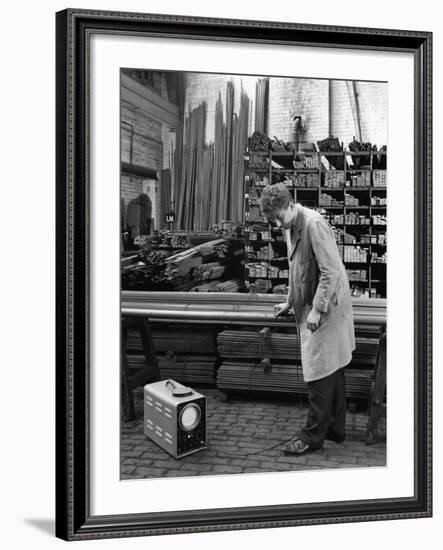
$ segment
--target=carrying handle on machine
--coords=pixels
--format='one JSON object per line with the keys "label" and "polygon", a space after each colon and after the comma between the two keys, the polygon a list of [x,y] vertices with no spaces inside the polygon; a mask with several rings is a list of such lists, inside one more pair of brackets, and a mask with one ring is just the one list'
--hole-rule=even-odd
{"label": "carrying handle on machine", "polygon": [[184,397],[192,395],[193,391],[191,388],[182,386],[181,388],[177,387],[176,383],[170,379],[168,379],[165,384],[165,385],[171,392],[174,397]]}

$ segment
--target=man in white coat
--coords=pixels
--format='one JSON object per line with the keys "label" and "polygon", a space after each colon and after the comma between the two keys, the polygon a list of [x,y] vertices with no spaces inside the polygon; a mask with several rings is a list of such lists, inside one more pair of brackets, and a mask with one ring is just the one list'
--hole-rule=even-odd
{"label": "man in white coat", "polygon": [[287,302],[276,306],[276,316],[288,313],[290,309],[294,310],[300,341],[303,376],[307,384],[309,408],[306,426],[302,429],[297,438],[289,443],[283,451],[287,454],[300,455],[322,447],[326,438],[341,443],[345,437],[345,413],[346,407],[345,384],[343,368],[351,361],[355,342],[351,295],[348,278],[336,244],[332,228],[321,214],[294,202],[288,189],[281,183],[264,187],[260,200],[261,211],[285,231],[288,249],[289,271],[289,290]]}

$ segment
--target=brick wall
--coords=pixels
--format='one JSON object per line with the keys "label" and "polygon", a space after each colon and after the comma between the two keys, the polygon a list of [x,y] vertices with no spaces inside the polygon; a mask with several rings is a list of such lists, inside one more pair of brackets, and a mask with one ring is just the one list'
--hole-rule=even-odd
{"label": "brick wall", "polygon": [[328,81],[322,80],[285,78],[270,78],[268,133],[271,137],[275,136],[285,141],[293,141],[293,120],[294,115],[301,115],[303,124],[306,126],[305,141],[316,141],[327,136],[328,130]]}
{"label": "brick wall", "polygon": [[[362,136],[364,142],[368,141],[379,146],[387,144],[387,122],[386,118],[387,108],[387,85],[382,83],[362,82],[356,82],[357,99],[359,107]],[[357,133],[348,91],[345,81],[331,81],[331,128],[333,136],[338,136],[346,147]]]}
{"label": "brick wall", "polygon": [[[271,77],[269,92],[269,112],[267,133],[271,137],[275,136],[286,141],[293,140],[292,119],[294,115],[300,115],[306,127],[305,140],[314,142],[328,136],[331,128],[332,133],[347,145],[356,134],[348,92],[345,81],[331,81],[331,87],[328,80],[296,78]],[[186,111],[197,106],[201,101],[207,101],[208,107],[206,129],[206,141],[212,140],[214,135],[214,122],[215,104],[220,92],[225,106],[226,82],[231,79],[234,83],[234,112],[238,112],[241,86],[245,89],[252,101],[250,128],[250,135],[254,129],[254,120],[255,85],[258,77],[245,76],[217,75],[191,73],[186,75],[186,94],[185,105]],[[382,145],[387,144],[387,123],[386,119],[387,99],[387,89],[384,83],[357,82],[357,87],[363,140]],[[331,106],[331,121],[329,111]],[[331,88],[331,97],[328,95]]]}
{"label": "brick wall", "polygon": [[134,130],[132,150],[132,163],[138,165],[151,169],[156,170],[162,169],[163,157],[162,130],[162,124],[151,118],[138,108],[123,101],[121,115],[123,124],[121,134],[122,138],[121,149],[123,162],[130,162],[131,133],[132,129],[128,124],[132,125]]}
{"label": "brick wall", "polygon": [[[153,118],[138,107],[128,102],[123,100],[121,104],[121,161],[127,163],[131,163],[131,153],[132,155],[132,164],[159,172],[163,169],[169,168],[171,154],[175,147],[175,133],[170,133],[170,125]],[[128,203],[143,192],[143,178],[123,174],[121,180],[121,202],[123,224],[126,224],[126,214]],[[168,82],[164,74],[159,74],[156,80],[156,92],[165,99],[169,99]],[[158,229],[160,223],[160,193],[158,193],[155,225]],[[131,139],[132,141],[132,154],[131,151]]]}

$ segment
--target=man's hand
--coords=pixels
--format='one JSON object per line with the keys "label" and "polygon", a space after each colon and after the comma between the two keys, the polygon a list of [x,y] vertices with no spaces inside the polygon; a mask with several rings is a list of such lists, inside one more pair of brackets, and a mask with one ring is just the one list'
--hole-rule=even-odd
{"label": "man's hand", "polygon": [[320,321],[322,313],[314,307],[313,307],[309,314],[308,313],[307,322],[307,328],[313,332],[318,328]]}
{"label": "man's hand", "polygon": [[284,315],[288,313],[291,307],[290,303],[284,302],[286,303],[281,303],[274,306],[274,313],[276,319],[279,315]]}

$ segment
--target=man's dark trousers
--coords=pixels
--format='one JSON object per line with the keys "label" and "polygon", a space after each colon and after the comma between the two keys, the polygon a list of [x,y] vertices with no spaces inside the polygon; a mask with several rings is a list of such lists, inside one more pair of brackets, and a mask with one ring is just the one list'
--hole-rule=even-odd
{"label": "man's dark trousers", "polygon": [[306,428],[302,429],[299,435],[299,439],[310,445],[313,449],[320,449],[323,445],[325,438],[338,442],[345,440],[345,423],[346,403],[344,369],[340,368],[330,375],[318,380],[307,382],[309,408]]}

